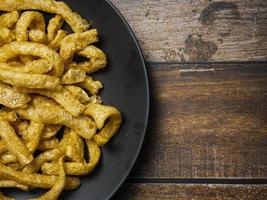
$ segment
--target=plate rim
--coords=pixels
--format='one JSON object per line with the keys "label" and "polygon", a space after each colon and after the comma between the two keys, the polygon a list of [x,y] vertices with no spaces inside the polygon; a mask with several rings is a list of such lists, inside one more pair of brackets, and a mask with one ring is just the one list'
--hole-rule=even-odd
{"label": "plate rim", "polygon": [[132,37],[137,49],[139,55],[141,59],[142,67],[144,71],[146,87],[145,89],[147,94],[146,103],[147,105],[146,110],[146,114],[145,119],[146,117],[144,129],[142,135],[141,141],[137,149],[137,152],[134,158],[133,158],[129,168],[128,169],[121,180],[114,189],[108,196],[105,200],[110,200],[121,187],[128,177],[134,166],[139,156],[144,144],[144,142],[148,127],[150,114],[150,90],[149,81],[146,63],[145,62],[144,56],[139,43],[132,29],[129,24],[125,18],[116,6],[109,0],[105,0],[105,1],[114,11],[121,19],[123,23]]}

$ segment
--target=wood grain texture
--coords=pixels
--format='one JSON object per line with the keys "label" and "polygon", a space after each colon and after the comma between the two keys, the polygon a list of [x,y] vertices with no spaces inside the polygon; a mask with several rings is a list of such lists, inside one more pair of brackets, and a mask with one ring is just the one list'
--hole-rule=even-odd
{"label": "wood grain texture", "polygon": [[170,65],[149,65],[149,72],[151,83],[151,121],[143,151],[131,177],[164,178],[267,178],[267,64],[234,64]]}
{"label": "wood grain texture", "polygon": [[218,0],[213,1],[207,0],[138,0],[134,1],[130,0],[111,0],[120,10],[127,20],[137,36],[145,55],[146,61],[211,61],[225,61],[236,60],[240,61],[249,60],[266,60],[267,56],[267,0],[226,0],[224,1]]}
{"label": "wood grain texture", "polygon": [[112,200],[194,200],[192,199],[201,200],[242,200],[240,199],[249,200],[263,200],[267,198],[267,185],[248,185],[250,186],[242,185],[200,185],[166,184],[137,184],[125,184]]}

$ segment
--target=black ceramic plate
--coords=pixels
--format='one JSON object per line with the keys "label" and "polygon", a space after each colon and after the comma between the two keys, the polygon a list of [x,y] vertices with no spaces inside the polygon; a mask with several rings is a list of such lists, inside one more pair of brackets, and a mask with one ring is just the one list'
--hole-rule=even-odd
{"label": "black ceramic plate", "polygon": [[[132,32],[126,22],[115,7],[109,1],[101,0],[64,0],[68,5],[86,19],[93,22],[93,27],[99,31],[101,41],[98,45],[107,53],[109,60],[109,67],[93,76],[104,83],[105,88],[101,94],[105,104],[114,105],[122,111],[124,122],[122,127],[116,136],[102,151],[102,161],[93,173],[83,178],[81,187],[74,191],[63,192],[60,199],[73,200],[105,200],[110,198],[116,191],[126,178],[135,162],[141,148],[145,133],[148,119],[149,101],[148,81],[144,61],[140,49]],[[31,192],[23,192],[13,189],[3,191],[8,195],[17,199],[26,199],[36,197],[42,194],[44,190],[35,190]]]}

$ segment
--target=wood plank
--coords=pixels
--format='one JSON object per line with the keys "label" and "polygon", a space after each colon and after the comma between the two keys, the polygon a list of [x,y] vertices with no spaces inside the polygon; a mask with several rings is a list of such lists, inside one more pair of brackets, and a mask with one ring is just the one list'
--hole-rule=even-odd
{"label": "wood plank", "polygon": [[119,9],[125,17],[135,32],[143,50],[147,61],[223,61],[236,60],[240,61],[249,60],[266,60],[267,56],[267,0],[226,0],[224,1],[218,0],[213,1],[207,0],[136,0],[111,0]]}
{"label": "wood plank", "polygon": [[191,200],[195,199],[200,200],[238,200],[242,199],[251,200],[262,200],[267,198],[267,185],[204,185],[194,185],[172,184],[143,184],[137,183],[135,184],[125,184],[118,193],[114,196],[113,200],[176,200]]}
{"label": "wood plank", "polygon": [[149,65],[149,72],[151,83],[151,121],[143,151],[134,171],[131,177],[166,178],[267,178],[267,64],[231,64],[159,65]]}

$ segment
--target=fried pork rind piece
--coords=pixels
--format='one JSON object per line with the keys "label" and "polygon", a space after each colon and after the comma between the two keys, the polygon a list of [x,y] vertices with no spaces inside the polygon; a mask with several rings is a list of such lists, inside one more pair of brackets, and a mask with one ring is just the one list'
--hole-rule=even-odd
{"label": "fried pork rind piece", "polygon": [[18,119],[16,122],[11,123],[12,126],[18,135],[22,137],[27,134],[27,131],[29,126],[29,122],[25,120]]}
{"label": "fried pork rind piece", "polygon": [[0,10],[5,11],[29,10],[38,10],[50,13],[53,13],[61,15],[66,22],[70,25],[74,32],[82,32],[88,29],[90,25],[89,25],[87,21],[81,18],[81,16],[71,10],[66,4],[62,2],[58,2],[54,0],[41,0],[43,1],[37,0],[1,0],[0,9]]}
{"label": "fried pork rind piece", "polygon": [[43,59],[38,59],[40,60],[35,60],[29,63],[24,65],[12,66],[4,62],[0,62],[0,68],[8,71],[19,72],[23,73],[38,74],[44,74],[48,72],[52,69],[53,66],[47,61]]}
{"label": "fried pork rind piece", "polygon": [[103,87],[102,83],[99,81],[95,81],[92,77],[88,76],[87,76],[84,81],[81,82],[77,84],[79,86],[87,90],[93,95],[95,95],[99,93],[99,92]]}
{"label": "fried pork rind piece", "polygon": [[81,56],[88,58],[89,60],[84,62],[78,63],[73,63],[69,66],[72,68],[76,68],[84,70],[87,74],[90,74],[95,72],[107,66],[107,58],[104,52],[98,48],[92,45],[90,45],[81,51],[77,53],[80,57]]}
{"label": "fried pork rind piece", "polygon": [[103,102],[100,96],[98,95],[94,95],[90,97],[89,102],[91,103],[98,104],[102,104]]}
{"label": "fried pork rind piece", "polygon": [[4,153],[4,152],[8,151],[8,150],[5,144],[1,139],[0,141],[0,154]]}
{"label": "fried pork rind piece", "polygon": [[[41,136],[42,132],[44,128],[44,124],[33,121],[32,120],[27,128],[28,129],[24,131],[22,137],[24,141],[24,143],[28,149],[30,153],[34,153],[36,149],[38,146]],[[8,163],[12,163],[17,162],[17,158],[10,152],[8,152],[2,155],[0,160],[1,162],[6,164]]]}
{"label": "fried pork rind piece", "polygon": [[8,85],[0,82],[0,104],[1,104],[11,109],[22,107],[26,105],[31,99],[29,95],[27,94],[20,93],[20,92]]}
{"label": "fried pork rind piece", "polygon": [[4,44],[12,42],[14,39],[15,41],[15,34],[9,29],[5,27],[0,25],[0,46],[2,46]]}
{"label": "fried pork rind piece", "polygon": [[32,90],[24,88],[20,88],[19,90],[26,93],[36,93],[53,99],[64,108],[65,108],[65,110],[72,114],[74,117],[78,117],[81,113],[83,113],[85,106],[81,104],[78,100],[74,98],[70,92],[64,88],[63,88],[60,90],[50,91],[52,90]]}
{"label": "fried pork rind piece", "polygon": [[48,75],[38,74],[31,74],[19,72],[14,72],[6,70],[4,70],[0,68],[0,81],[4,82],[5,83],[20,87],[23,87],[35,89],[59,89],[60,87],[60,79],[56,77]]}
{"label": "fried pork rind piece", "polygon": [[98,34],[96,29],[92,29],[81,33],[75,33],[67,35],[61,42],[60,45],[60,54],[64,61],[67,61],[65,62],[72,60],[73,57],[75,53],[80,51],[84,49],[89,45],[93,43],[98,42]]}
{"label": "fried pork rind piece", "polygon": [[[90,159],[88,163],[84,162],[86,161],[80,162],[64,162],[64,164],[66,172],[67,175],[71,175],[76,176],[85,175],[91,172],[97,165],[100,159],[101,153],[99,146],[92,140],[86,140],[87,148],[88,148],[88,152]],[[53,162],[54,163],[47,163],[43,164],[41,169],[44,173],[49,174],[58,175],[59,166],[57,163]]]}
{"label": "fried pork rind piece", "polygon": [[66,85],[65,87],[64,85],[65,89],[66,89],[78,100],[82,103],[84,104],[90,102],[90,98],[86,92],[81,88],[77,86],[70,85]]}
{"label": "fried pork rind piece", "polygon": [[0,48],[0,62],[5,62],[12,58],[13,58],[20,55],[30,55],[34,56],[39,57],[46,60],[52,65],[53,65],[53,69],[51,71],[51,75],[56,76],[60,76],[63,74],[64,70],[64,64],[62,59],[58,54],[57,52],[50,48],[45,45],[36,43],[28,42],[12,42],[10,43],[5,45],[1,47]]}
{"label": "fried pork rind piece", "polygon": [[18,118],[15,112],[13,111],[2,108],[1,110],[0,108],[0,117],[2,117],[9,122],[13,122],[17,121]]}
{"label": "fried pork rind piece", "polygon": [[57,180],[54,185],[51,189],[51,190],[46,193],[40,197],[37,198],[32,200],[57,200],[60,194],[63,190],[66,182],[66,175],[64,167],[64,157],[61,157],[58,161],[58,176]]}
{"label": "fried pork rind piece", "polygon": [[59,125],[46,125],[44,128],[41,138],[41,140],[46,140],[50,139],[56,135],[61,128],[61,126]]}
{"label": "fried pork rind piece", "polygon": [[45,32],[43,32],[39,30],[33,30],[35,29],[29,31],[29,40],[36,43],[42,43],[42,44],[46,43],[47,40]]}
{"label": "fried pork rind piece", "polygon": [[37,150],[44,151],[50,150],[56,148],[59,142],[59,140],[55,137],[52,138],[47,140],[41,140],[38,145]]}
{"label": "fried pork rind piece", "polygon": [[13,169],[21,171],[23,169],[24,165],[18,162],[13,163],[7,164],[7,166],[12,168]]}
{"label": "fried pork rind piece", "polygon": [[[0,163],[7,164],[13,164],[19,162],[16,156],[10,152],[7,152],[3,153],[0,157]],[[24,163],[23,165],[25,165]]]}
{"label": "fried pork rind piece", "polygon": [[50,19],[49,23],[47,27],[47,40],[49,44],[52,40],[56,39],[55,38],[57,33],[62,26],[64,22],[64,21],[61,15],[56,15],[56,16],[51,19]]}
{"label": "fried pork rind piece", "polygon": [[95,141],[99,146],[103,146],[104,145],[112,138],[114,134],[116,134],[122,122],[122,118],[121,114],[119,110],[113,107],[99,104],[94,104],[92,103],[87,106],[87,108],[83,114],[88,115],[93,118],[96,124],[98,129],[100,129],[100,132],[93,137]]}
{"label": "fried pork rind piece", "polygon": [[27,64],[28,64],[34,61],[34,57],[31,55],[20,55],[18,56],[20,61],[20,62],[15,65],[14,63],[14,66],[21,66],[21,62],[26,65]]}
{"label": "fried pork rind piece", "polygon": [[14,27],[17,22],[19,18],[19,12],[17,11],[13,11],[5,13],[1,15],[0,16],[0,25],[5,27],[10,28]]}
{"label": "fried pork rind piece", "polygon": [[74,83],[79,83],[85,80],[86,76],[86,74],[84,70],[78,69],[70,69],[63,75],[62,80],[62,84],[69,85],[76,84]]}
{"label": "fried pork rind piece", "polygon": [[48,46],[56,51],[57,51],[59,50],[61,41],[64,39],[67,34],[67,32],[63,30],[59,30],[56,35],[54,39],[50,42],[49,42]]}
{"label": "fried pork rind piece", "polygon": [[5,144],[7,148],[9,151],[10,152],[15,155],[20,162],[20,163],[24,164],[28,164],[29,163],[33,160],[33,156],[32,155],[21,139],[18,137],[16,133],[12,127],[6,120],[1,117],[0,118],[0,126],[1,128],[0,132],[0,136],[2,140]]}
{"label": "fried pork rind piece", "polygon": [[29,34],[30,36],[30,41],[35,42],[41,43],[45,43],[46,42],[46,38],[45,29],[46,27],[44,18],[42,14],[36,11],[25,11],[27,12],[23,12],[18,21],[16,25],[16,30],[15,28],[17,42],[18,41],[28,41],[29,39]]}
{"label": "fried pork rind piece", "polygon": [[[17,171],[0,163],[0,177],[3,179],[12,180],[24,185],[28,185],[29,187],[38,188],[49,189],[53,187],[55,183],[58,179],[58,177],[56,176],[45,175],[33,173],[26,173],[19,171]],[[64,189],[69,190],[73,190],[79,187],[80,183],[80,182],[79,178],[69,177],[66,178],[66,183]]]}
{"label": "fried pork rind piece", "polygon": [[[28,186],[24,185],[12,180],[4,180],[0,179],[0,188],[17,188],[24,191],[28,191],[29,190]],[[0,199],[2,200],[1,197]]]}
{"label": "fried pork rind piece", "polygon": [[65,153],[65,154],[69,161],[70,160],[74,162],[83,162],[84,160],[84,144],[82,138],[75,132],[67,128],[66,128],[62,139],[59,144],[58,147],[61,151]]}
{"label": "fried pork rind piece", "polygon": [[58,160],[62,155],[66,155],[68,159],[70,159],[73,161],[81,162],[85,159],[83,158],[84,152],[84,148],[82,140],[74,131],[70,132],[69,129],[66,129],[63,137],[59,144],[53,149],[44,152],[37,157],[28,165],[24,167],[23,172],[28,173],[33,173],[38,171],[44,163],[48,162],[52,162]]}
{"label": "fried pork rind piece", "polygon": [[74,83],[79,83],[85,80],[86,76],[86,72],[84,70],[78,69],[70,69],[63,75],[62,80],[62,84],[69,85],[76,84]]}
{"label": "fried pork rind piece", "polygon": [[44,128],[44,124],[39,122],[31,121],[29,126],[27,130],[27,134],[24,136],[26,145],[30,152],[33,153],[34,153],[38,146],[41,136],[42,132]]}
{"label": "fried pork rind piece", "polygon": [[22,171],[25,173],[34,173],[38,172],[42,165],[47,162],[50,162],[58,160],[63,154],[58,148],[54,148],[54,149],[46,151],[42,153],[35,158],[34,159],[31,163],[25,166]]}
{"label": "fried pork rind piece", "polygon": [[96,132],[96,126],[92,119],[88,117],[81,115],[79,117],[75,117],[65,110],[61,106],[50,100],[44,97],[35,97],[32,102],[33,102],[33,105],[29,106],[29,107],[16,110],[16,111],[21,117],[26,119],[29,120],[34,120],[45,124],[64,125],[74,130],[82,137],[86,139],[89,139],[93,137]]}

